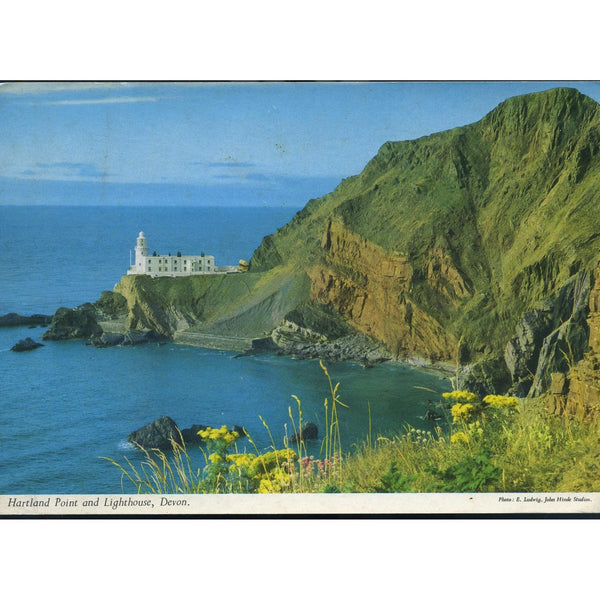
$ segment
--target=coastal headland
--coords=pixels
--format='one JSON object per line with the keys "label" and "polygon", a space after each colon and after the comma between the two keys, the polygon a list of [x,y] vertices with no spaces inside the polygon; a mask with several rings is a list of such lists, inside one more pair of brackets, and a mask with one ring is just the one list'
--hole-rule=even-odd
{"label": "coastal headland", "polygon": [[277,352],[301,357],[359,361],[368,366],[387,359],[442,366],[461,365],[461,386],[482,393],[510,393],[522,397],[549,394],[557,412],[571,411],[584,414],[600,401],[600,381],[595,374],[600,350],[599,258],[600,104],[572,89],[561,88],[506,100],[478,122],[415,140],[385,143],[360,174],[342,181],[330,194],[310,201],[288,224],[264,239],[251,257],[247,272],[153,278],[147,275],[126,275],[94,304],[58,310],[43,340],[81,338],[99,346],[167,340],[243,352]]}

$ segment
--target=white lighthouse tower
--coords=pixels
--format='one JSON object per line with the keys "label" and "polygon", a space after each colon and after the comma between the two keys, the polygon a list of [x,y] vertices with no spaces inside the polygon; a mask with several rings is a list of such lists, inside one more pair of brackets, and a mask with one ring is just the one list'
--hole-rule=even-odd
{"label": "white lighthouse tower", "polygon": [[135,268],[136,272],[141,273],[145,272],[146,269],[145,260],[149,253],[148,249],[147,240],[145,236],[143,231],[140,231],[137,240],[135,251]]}

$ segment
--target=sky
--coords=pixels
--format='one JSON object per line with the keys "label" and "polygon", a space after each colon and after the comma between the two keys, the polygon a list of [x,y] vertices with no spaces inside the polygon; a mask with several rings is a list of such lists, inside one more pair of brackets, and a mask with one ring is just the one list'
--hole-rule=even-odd
{"label": "sky", "polygon": [[299,205],[330,191],[344,178],[359,173],[385,142],[412,139],[477,121],[508,97],[561,86],[574,87],[600,102],[600,82],[527,82],[371,82],[171,83],[11,82],[0,84],[0,204],[156,204]]}

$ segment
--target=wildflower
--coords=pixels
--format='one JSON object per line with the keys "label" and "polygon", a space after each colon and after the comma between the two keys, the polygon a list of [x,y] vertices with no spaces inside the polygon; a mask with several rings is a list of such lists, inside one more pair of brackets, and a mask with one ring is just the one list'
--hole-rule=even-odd
{"label": "wildflower", "polygon": [[239,436],[239,435],[236,431],[230,430],[224,424],[221,428],[215,429],[211,427],[207,427],[206,429],[198,431],[198,435],[203,439],[209,441],[221,441],[228,445],[234,442]]}
{"label": "wildflower", "polygon": [[223,456],[217,453],[213,453],[209,455],[209,461],[213,464],[215,464],[224,461]]}
{"label": "wildflower", "polygon": [[483,402],[491,406],[502,408],[507,408],[511,410],[518,410],[518,402],[517,398],[511,396],[495,395],[488,395],[483,398]]}
{"label": "wildflower", "polygon": [[269,493],[280,493],[281,489],[280,485],[276,482],[270,479],[261,479],[257,492],[262,494]]}
{"label": "wildflower", "polygon": [[461,442],[464,443],[468,443],[468,436],[463,432],[457,432],[452,435],[450,439],[451,444],[452,443],[457,443]]}
{"label": "wildflower", "polygon": [[443,393],[442,396],[446,399],[458,403],[476,403],[479,398],[475,393],[464,390],[453,390],[455,391]]}
{"label": "wildflower", "polygon": [[227,456],[227,461],[233,463],[234,465],[243,469],[248,469],[256,457],[254,454],[248,453],[242,454],[232,454]]}
{"label": "wildflower", "polygon": [[462,404],[458,403],[453,405],[451,410],[453,418],[455,423],[468,420],[474,414],[476,410],[474,404],[469,403]]}

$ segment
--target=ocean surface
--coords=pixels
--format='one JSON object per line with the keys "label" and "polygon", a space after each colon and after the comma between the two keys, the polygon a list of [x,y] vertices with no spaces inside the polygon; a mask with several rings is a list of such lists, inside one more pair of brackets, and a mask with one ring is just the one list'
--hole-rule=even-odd
{"label": "ocean surface", "polygon": [[[238,358],[232,353],[171,344],[97,349],[80,341],[50,342],[29,353],[10,353],[10,347],[26,336],[39,341],[45,328],[0,328],[0,494],[118,493],[134,491],[121,481],[120,472],[103,457],[139,462],[141,453],[126,442],[128,433],[162,416],[168,415],[182,428],[193,425],[244,425],[260,448],[269,449],[271,434],[278,446],[289,428],[289,408],[296,412],[295,394],[301,399],[304,421],[311,420],[324,430],[324,398],[329,395],[328,384],[317,362],[267,355]],[[103,290],[110,290],[127,269],[138,231],[144,230],[151,251],[196,254],[202,252],[214,255],[218,264],[236,264],[240,258],[249,259],[262,238],[287,223],[299,208],[89,207],[0,207],[0,252],[4,262],[0,274],[0,314],[11,312],[53,314],[57,308],[96,300]],[[434,373],[386,363],[369,370],[350,363],[328,364],[333,381],[340,381],[340,397],[349,409],[340,409],[342,443],[347,451],[367,440],[370,409],[373,435],[397,432],[408,423],[420,429],[432,429],[432,424],[422,419],[425,412],[449,387],[448,380]],[[202,462],[201,452],[193,447],[192,456],[199,466]],[[318,457],[321,448],[318,440],[308,449]]]}

